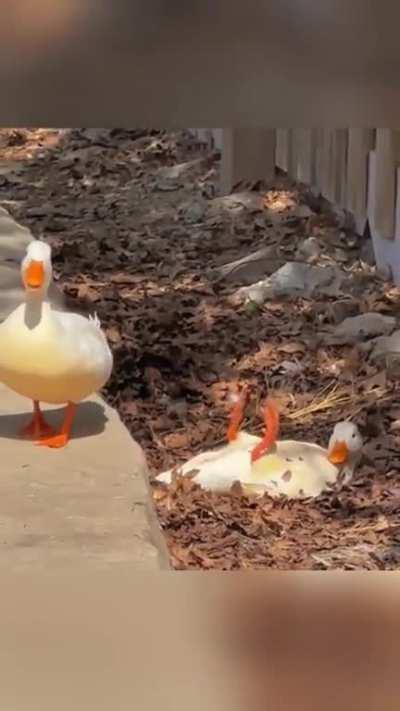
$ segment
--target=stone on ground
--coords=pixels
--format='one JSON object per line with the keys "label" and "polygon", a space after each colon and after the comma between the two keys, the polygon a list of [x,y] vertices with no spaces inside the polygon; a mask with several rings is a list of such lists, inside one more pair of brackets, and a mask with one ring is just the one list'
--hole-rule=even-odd
{"label": "stone on ground", "polygon": [[210,276],[216,280],[224,280],[228,282],[241,283],[246,285],[250,285],[266,276],[276,269],[277,264],[279,260],[275,246],[268,246],[247,255],[246,256],[215,268],[210,272]]}
{"label": "stone on ground", "polygon": [[267,299],[280,298],[309,298],[319,295],[338,297],[341,293],[341,288],[345,280],[345,274],[336,267],[320,267],[301,262],[287,262],[267,279],[240,289],[237,294],[239,299],[245,301],[253,301],[259,304],[264,303]]}
{"label": "stone on ground", "polygon": [[330,344],[342,345],[347,344],[354,344],[373,337],[390,335],[394,330],[396,326],[396,319],[392,317],[383,315],[379,313],[370,312],[347,318],[341,323],[334,328],[333,332],[326,337],[326,342]]}

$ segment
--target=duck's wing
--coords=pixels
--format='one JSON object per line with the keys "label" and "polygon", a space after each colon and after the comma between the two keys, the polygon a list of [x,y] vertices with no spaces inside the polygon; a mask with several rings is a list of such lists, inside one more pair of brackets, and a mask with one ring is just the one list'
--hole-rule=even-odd
{"label": "duck's wing", "polygon": [[283,492],[285,478],[287,474],[289,466],[284,456],[279,452],[277,447],[274,447],[272,451],[259,459],[252,465],[249,479],[246,483],[246,488],[249,492],[261,494],[267,492],[274,496],[282,494]]}
{"label": "duck's wing", "polygon": [[193,457],[186,462],[176,466],[157,475],[154,480],[168,484],[172,482],[172,477],[175,472],[181,476],[189,475],[193,474],[193,478],[196,479],[195,472],[199,473],[203,469],[212,464],[219,456],[223,456],[224,447],[223,449],[201,453]]}
{"label": "duck's wing", "polygon": [[271,495],[276,496],[284,495],[292,498],[315,497],[333,485],[337,477],[337,469],[328,461],[325,449],[312,444],[288,440],[278,442],[275,451],[258,460],[253,466],[251,476],[251,488],[261,494],[263,488]]}
{"label": "duck's wing", "polygon": [[79,314],[67,312],[59,312],[53,311],[53,316],[56,320],[61,328],[62,334],[61,338],[66,351],[71,354],[71,362],[75,362],[75,367],[79,368],[83,371],[98,371],[106,381],[111,373],[113,362],[113,357],[106,338],[100,326],[100,322],[97,316],[88,318]]}
{"label": "duck's wing", "polygon": [[101,327],[101,323],[96,313],[87,317],[77,313],[52,311],[53,316],[68,336],[72,337],[76,340],[78,337],[83,338],[95,337],[102,343],[106,340],[105,335]]}
{"label": "duck's wing", "polygon": [[[177,473],[183,475],[193,475],[193,480],[205,489],[213,491],[228,491],[235,481],[245,482],[249,478],[251,466],[250,455],[251,450],[261,439],[241,432],[239,438],[233,442],[218,449],[202,453],[189,460],[180,467],[176,468]],[[174,468],[155,476],[156,481],[171,483]]]}

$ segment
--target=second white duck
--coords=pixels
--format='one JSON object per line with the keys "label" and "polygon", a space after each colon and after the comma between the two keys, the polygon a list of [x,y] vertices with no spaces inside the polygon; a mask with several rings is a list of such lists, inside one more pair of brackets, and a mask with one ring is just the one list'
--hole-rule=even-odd
{"label": "second white duck", "polygon": [[[267,400],[264,410],[264,418],[266,429],[263,439],[240,431],[240,423],[248,397],[248,391],[244,390],[232,414],[228,434],[228,444],[221,448],[200,454],[190,460],[176,470],[182,475],[192,475],[194,481],[203,488],[214,491],[228,491],[235,481],[240,481],[245,492],[260,495],[266,493],[275,497],[284,495],[290,498],[302,498],[315,497],[336,485],[341,485],[349,482],[360,457],[363,443],[357,426],[350,422],[339,422],[334,429],[327,449],[311,443],[291,440],[278,440],[279,428],[279,411],[272,400]],[[155,480],[170,484],[174,470],[169,470],[158,475]]]}

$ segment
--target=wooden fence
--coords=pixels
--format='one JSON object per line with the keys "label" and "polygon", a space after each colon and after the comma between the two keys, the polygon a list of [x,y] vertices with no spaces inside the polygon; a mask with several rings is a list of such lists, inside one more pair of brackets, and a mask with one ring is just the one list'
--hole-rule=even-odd
{"label": "wooden fence", "polygon": [[390,268],[395,282],[400,283],[400,130],[382,128],[369,129],[193,129],[201,140],[212,142],[222,151],[221,172],[221,190],[228,193],[239,180],[255,180],[272,177],[276,165],[295,179],[309,185],[313,190],[352,215],[357,232],[364,235],[367,225],[372,238],[377,265],[382,268]]}

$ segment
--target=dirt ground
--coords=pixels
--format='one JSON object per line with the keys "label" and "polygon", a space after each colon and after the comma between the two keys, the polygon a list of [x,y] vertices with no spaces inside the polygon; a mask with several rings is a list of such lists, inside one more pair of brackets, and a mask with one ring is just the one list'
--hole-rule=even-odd
{"label": "dirt ground", "polygon": [[[359,259],[367,247],[341,216],[331,214],[324,203],[279,174],[270,185],[238,186],[237,194],[221,200],[216,192],[220,156],[198,145],[186,131],[6,129],[0,130],[0,205],[53,247],[55,275],[73,308],[88,313],[98,312],[115,354],[115,371],[103,395],[117,409],[134,437],[142,446],[155,473],[224,442],[227,416],[237,384],[252,384],[259,404],[268,391],[278,400],[282,413],[282,437],[304,439],[326,445],[335,422],[352,415],[366,442],[364,458],[351,485],[338,494],[327,494],[310,503],[246,498],[237,487],[226,496],[203,492],[190,480],[179,480],[168,488],[153,485],[155,505],[175,569],[398,569],[400,560],[400,400],[396,386],[399,372],[393,362],[372,360],[363,349],[363,337],[335,345],[325,336],[346,317],[373,311],[398,319],[400,292]],[[299,250],[309,244],[308,261],[316,266],[337,265],[347,278],[338,294],[271,298],[263,304],[239,300],[237,289],[272,273],[289,261],[305,260]],[[340,400],[296,419],[296,411],[321,400],[335,387]],[[244,425],[247,430],[259,434],[263,424],[254,402]],[[245,269],[220,267],[263,249]]]}

